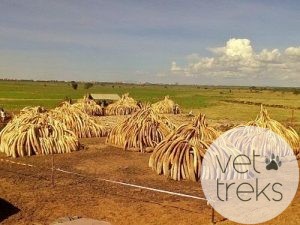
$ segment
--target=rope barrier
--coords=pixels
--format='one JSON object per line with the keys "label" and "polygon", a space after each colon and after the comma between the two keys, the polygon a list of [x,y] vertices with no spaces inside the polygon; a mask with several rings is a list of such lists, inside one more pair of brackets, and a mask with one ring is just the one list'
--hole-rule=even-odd
{"label": "rope barrier", "polygon": [[[213,202],[213,200],[204,198],[197,196],[186,194],[171,191],[165,190],[149,187],[133,184],[128,183],[120,181],[116,181],[97,177],[93,177],[94,180],[95,179],[102,181],[125,186],[130,187],[148,190],[151,191],[161,193],[182,197],[205,201],[207,202],[207,205],[210,205],[210,202]],[[54,186],[54,181],[53,174],[54,170],[62,173],[75,175],[87,178],[92,178],[92,177],[87,176],[76,172],[73,172],[65,170],[58,168],[54,168],[54,163],[52,160],[52,168],[45,168],[51,170],[52,170],[52,183]],[[9,163],[23,166],[39,168],[37,166],[30,164],[23,163],[17,162],[11,160],[3,159],[1,157],[0,161],[7,163]],[[215,212],[213,207],[211,207],[212,211],[211,223],[216,224],[215,217]]]}
{"label": "rope barrier", "polygon": [[[143,189],[156,192],[169,194],[172,195],[189,198],[201,200],[207,201],[207,199],[196,196],[174,192],[160,189],[143,186],[134,184],[127,183],[123,182],[100,178],[97,177],[96,179],[98,180],[121,185],[126,186]],[[88,178],[88,177],[81,174],[64,170],[57,168],[56,171],[80,176]]]}
{"label": "rope barrier", "polygon": [[20,165],[25,166],[32,167],[36,167],[36,166],[29,164],[16,162],[11,160],[3,159],[1,157],[0,161],[8,163]]}
{"label": "rope barrier", "polygon": [[[67,174],[71,174],[87,178],[91,178],[106,182],[135,188],[143,189],[155,192],[163,193],[172,195],[177,196],[189,198],[194,199],[201,200],[209,202],[210,201],[205,198],[204,198],[197,196],[186,194],[165,190],[149,187],[144,186],[140,185],[123,182],[122,181],[118,181],[107,179],[96,177],[90,177],[83,174],[78,173],[61,169],[59,168],[55,168],[54,170],[59,172]],[[4,161],[3,162],[15,164],[23,166],[33,167],[37,168],[38,167],[31,164],[21,163],[20,163],[10,160],[4,159],[0,159],[0,161]],[[50,170],[53,168],[47,168]]]}

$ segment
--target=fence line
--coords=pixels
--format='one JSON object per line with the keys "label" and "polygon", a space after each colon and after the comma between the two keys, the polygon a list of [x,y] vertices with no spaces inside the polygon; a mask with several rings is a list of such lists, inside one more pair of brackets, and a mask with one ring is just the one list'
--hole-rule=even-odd
{"label": "fence line", "polygon": [[[209,201],[205,198],[200,197],[192,195],[175,192],[159,189],[145,186],[128,183],[120,181],[118,181],[107,179],[96,177],[87,176],[83,174],[75,172],[69,171],[60,168],[56,168],[52,167],[54,168],[48,168],[46,169],[57,171],[62,173],[75,175],[87,178],[91,178],[110,183],[117,184],[130,187],[143,189],[152,191],[157,192],[164,193],[177,196],[189,198],[206,201],[208,202]],[[33,167],[38,168],[37,166],[31,164],[21,163],[10,160],[4,159],[0,159],[2,161],[8,163],[15,164],[23,166]]]}
{"label": "fence line", "polygon": [[[164,193],[176,196],[184,197],[189,198],[206,201],[208,202],[208,200],[204,198],[192,195],[175,192],[165,190],[154,188],[144,186],[133,184],[128,183],[119,181],[117,181],[95,177],[94,179],[111,183],[115,184],[119,184],[125,186],[126,186],[143,189],[161,193]],[[54,170],[64,173],[71,174],[81,176],[87,178],[89,177],[82,174],[64,170],[57,168]]]}
{"label": "fence line", "polygon": [[[88,178],[92,178],[101,181],[120,185],[129,187],[142,189],[160,193],[168,194],[170,195],[188,198],[204,201],[206,201],[208,206],[209,204],[214,201],[212,199],[208,199],[197,196],[181,193],[155,188],[145,186],[118,181],[107,179],[97,177],[93,177],[85,175],[80,173],[69,171],[59,168],[55,168],[54,165],[54,158],[52,158],[52,168],[44,168],[52,171],[51,179],[52,181],[52,185],[54,185],[54,171],[57,171],[66,174],[70,174],[78,176]],[[40,167],[30,164],[17,162],[10,160],[1,158],[0,161],[17,165],[39,168]],[[214,217],[215,217],[215,213],[213,207],[212,208],[212,216],[211,221],[214,225],[216,223]]]}

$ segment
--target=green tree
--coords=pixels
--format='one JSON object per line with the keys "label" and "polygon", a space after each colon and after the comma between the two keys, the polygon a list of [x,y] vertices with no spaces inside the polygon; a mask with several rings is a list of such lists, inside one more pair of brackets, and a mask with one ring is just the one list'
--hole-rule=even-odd
{"label": "green tree", "polygon": [[93,87],[93,83],[89,82],[85,83],[84,84],[84,89],[88,89],[92,87]]}
{"label": "green tree", "polygon": [[73,81],[71,81],[71,85],[74,90],[77,90],[78,86],[77,82]]}

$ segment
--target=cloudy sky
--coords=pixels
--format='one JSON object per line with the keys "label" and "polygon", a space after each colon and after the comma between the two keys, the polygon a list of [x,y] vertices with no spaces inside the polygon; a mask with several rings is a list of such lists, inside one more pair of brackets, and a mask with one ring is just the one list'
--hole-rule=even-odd
{"label": "cloudy sky", "polygon": [[77,80],[110,81],[171,83],[202,84],[293,86],[300,86],[300,1],[226,0],[228,1],[200,0],[130,0],[84,0],[0,0],[0,78],[11,78]]}

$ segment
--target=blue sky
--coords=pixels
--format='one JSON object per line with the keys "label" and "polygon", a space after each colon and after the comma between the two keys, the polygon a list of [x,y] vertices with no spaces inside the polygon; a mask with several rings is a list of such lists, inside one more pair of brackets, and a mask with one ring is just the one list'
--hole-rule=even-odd
{"label": "blue sky", "polygon": [[[12,0],[0,0],[0,77],[39,79],[119,81],[182,83],[217,84],[243,84],[289,86],[300,85],[300,1],[258,1],[252,0],[230,1],[178,1],[174,0],[142,1],[60,0],[45,1],[31,0],[18,1]],[[245,58],[242,53],[249,45],[253,52]],[[266,55],[270,56],[267,61],[261,54],[263,48],[267,50]],[[227,54],[233,47],[237,53]],[[274,49],[278,50],[279,54],[271,53]]]}

